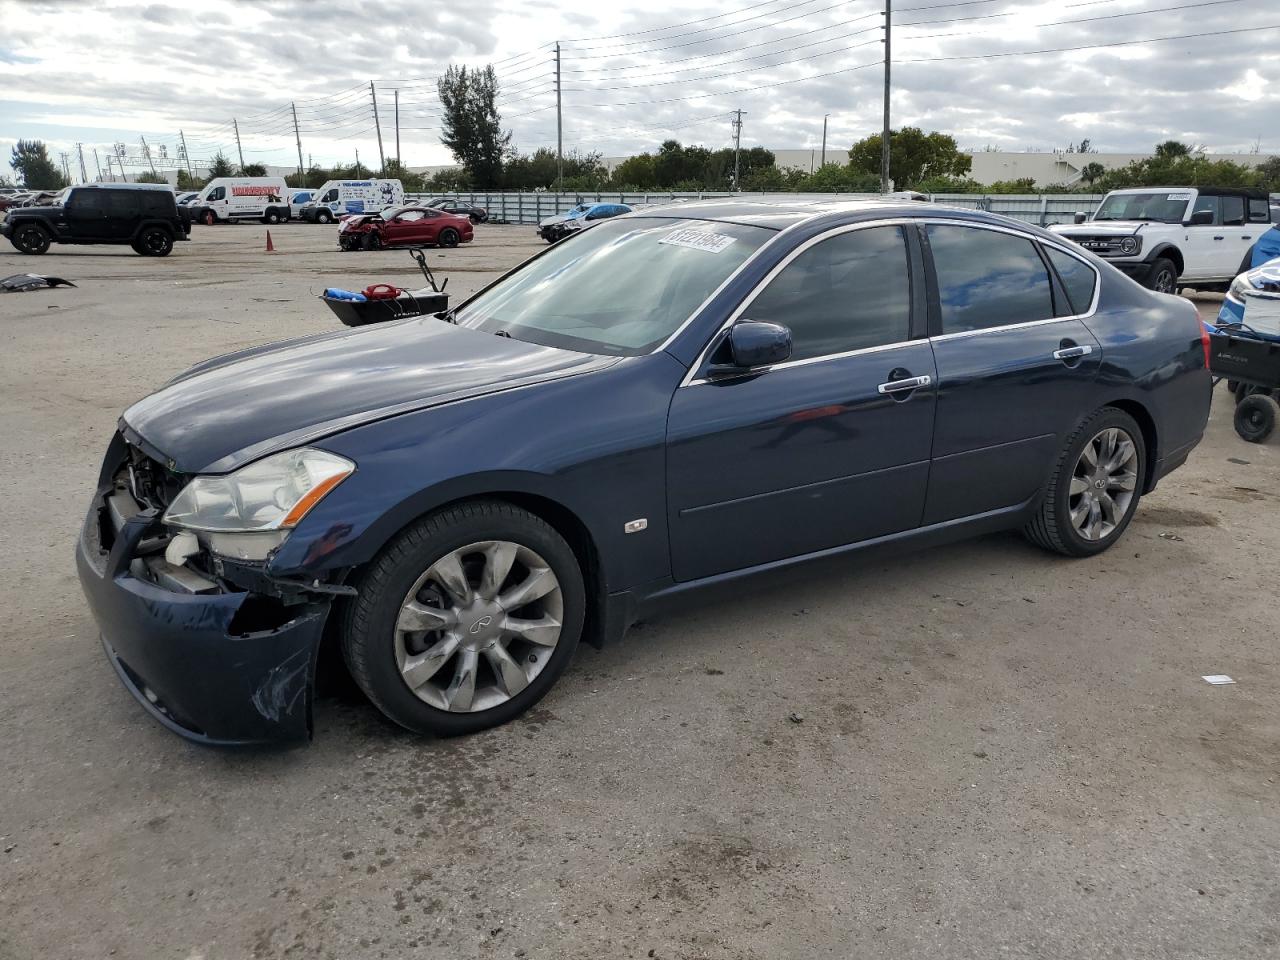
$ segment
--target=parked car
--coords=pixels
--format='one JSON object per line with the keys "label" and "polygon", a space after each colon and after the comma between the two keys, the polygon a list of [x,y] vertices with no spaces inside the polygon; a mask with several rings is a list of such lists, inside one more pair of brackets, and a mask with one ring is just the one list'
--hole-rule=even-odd
{"label": "parked car", "polygon": [[176,203],[180,206],[187,206],[199,196],[199,191],[185,191],[176,194]]}
{"label": "parked car", "polygon": [[345,217],[340,224],[338,239],[340,248],[348,251],[362,249],[369,250],[391,247],[430,245],[453,247],[473,240],[473,228],[469,219],[430,208],[414,206],[377,213]]}
{"label": "parked car", "polygon": [[1077,213],[1077,223],[1049,228],[1105,259],[1150,289],[1171,293],[1186,285],[1202,290],[1222,289],[1248,265],[1253,244],[1270,222],[1267,194],[1261,191],[1212,187],[1159,187],[1110,191],[1090,219]]}
{"label": "parked car", "polygon": [[487,211],[482,207],[468,203],[456,198],[434,198],[420,205],[467,217],[474,225],[488,221]]}
{"label": "parked car", "polygon": [[626,204],[614,203],[582,203],[576,205],[567,212],[546,218],[539,223],[538,235],[549,242],[553,243],[597,221],[632,212],[632,208]]}
{"label": "parked car", "polygon": [[579,642],[616,642],[637,616],[689,591],[809,561],[911,543],[923,546],[1011,527],[1052,552],[1088,558],[1119,541],[1144,495],[1185,460],[1204,432],[1211,396],[1203,326],[1189,301],[1146,291],[1094,256],[1040,228],[984,213],[909,202],[765,203],[725,200],[613,218],[544,251],[448,312],[251,348],[198,364],[125,411],[108,448],[76,553],[80,578],[114,669],[143,707],[174,732],[208,743],[305,740],[310,735],[313,665],[327,620],[354,679],[383,713],[413,731],[457,735],[509,721],[536,704],[567,666]]}
{"label": "parked car", "polygon": [[212,179],[188,205],[193,220],[210,226],[220,222],[233,222],[251,220],[272,224],[288,221],[292,215],[286,198],[288,189],[283,178],[278,176],[259,177],[228,177]]}
{"label": "parked car", "polygon": [[315,191],[311,190],[295,190],[290,192],[289,201],[291,217],[300,219],[302,214],[302,208],[313,200],[315,196]]}
{"label": "parked car", "polygon": [[97,184],[66,188],[51,205],[10,209],[0,227],[0,232],[22,253],[36,255],[45,253],[52,244],[128,244],[140,255],[164,257],[171,252],[174,242],[189,240],[190,220],[176,205],[173,191],[166,185],[138,184]]}
{"label": "parked car", "polygon": [[401,180],[375,179],[362,180],[331,180],[322,185],[315,193],[312,200],[302,205],[298,213],[304,221],[326,224],[339,219],[344,215],[374,213],[388,208],[401,206],[404,201],[404,192]]}

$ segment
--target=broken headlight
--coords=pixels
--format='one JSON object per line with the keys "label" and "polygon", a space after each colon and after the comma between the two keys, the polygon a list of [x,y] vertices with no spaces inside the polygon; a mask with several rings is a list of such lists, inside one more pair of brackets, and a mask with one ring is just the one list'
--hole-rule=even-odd
{"label": "broken headlight", "polygon": [[320,449],[302,448],[272,455],[224,476],[196,476],[173,500],[163,518],[166,523],[198,532],[215,553],[253,560],[265,559],[270,550],[279,545],[298,522],[328,493],[355,470],[354,462]]}

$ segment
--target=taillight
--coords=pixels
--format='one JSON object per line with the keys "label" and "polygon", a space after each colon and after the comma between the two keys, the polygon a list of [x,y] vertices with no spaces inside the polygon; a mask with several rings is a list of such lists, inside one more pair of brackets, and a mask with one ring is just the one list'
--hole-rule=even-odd
{"label": "taillight", "polygon": [[1204,359],[1205,369],[1210,369],[1210,363],[1211,341],[1208,325],[1200,320],[1201,339],[1204,355]]}

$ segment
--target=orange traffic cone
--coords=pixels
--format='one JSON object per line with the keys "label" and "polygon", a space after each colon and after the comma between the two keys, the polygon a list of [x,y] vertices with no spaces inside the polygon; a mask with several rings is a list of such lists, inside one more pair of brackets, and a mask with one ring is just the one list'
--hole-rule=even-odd
{"label": "orange traffic cone", "polygon": [[269,229],[266,233],[266,252],[275,252],[271,236]]}

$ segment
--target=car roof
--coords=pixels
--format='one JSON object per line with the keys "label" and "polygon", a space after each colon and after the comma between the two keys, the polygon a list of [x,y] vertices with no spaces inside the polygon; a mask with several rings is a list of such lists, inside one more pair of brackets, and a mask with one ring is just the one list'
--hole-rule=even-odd
{"label": "car roof", "polygon": [[1169,191],[1196,192],[1204,194],[1226,196],[1240,196],[1258,199],[1267,197],[1267,191],[1257,188],[1221,187],[1209,185],[1187,186],[1173,186],[1155,185],[1157,186],[1123,188],[1110,191],[1110,193],[1121,194],[1154,193]]}
{"label": "car roof", "polygon": [[828,219],[833,222],[849,223],[864,220],[925,216],[950,218],[1002,225],[1015,224],[1038,234],[1039,230],[1029,223],[975,210],[938,204],[889,198],[829,199],[811,200],[798,199],[773,201],[732,199],[708,201],[693,201],[667,205],[634,207],[629,217],[657,217],[728,222],[780,230],[809,220]]}
{"label": "car roof", "polygon": [[167,184],[133,183],[98,183],[94,184],[79,184],[73,185],[73,189],[135,190],[162,190],[173,192],[173,188]]}

